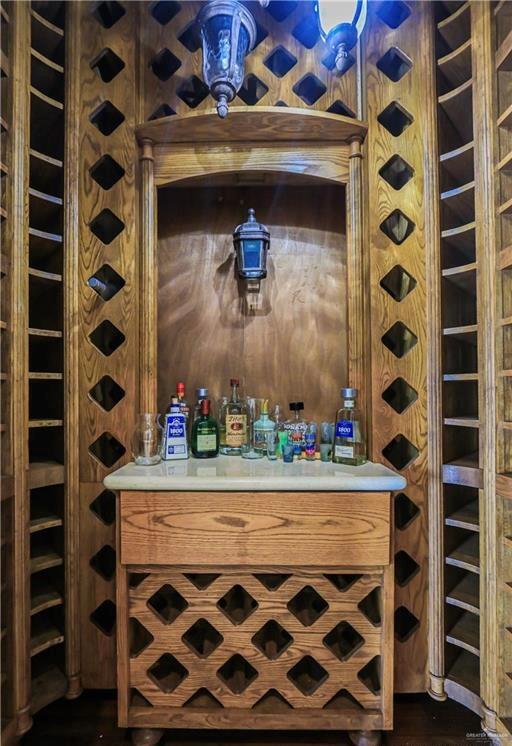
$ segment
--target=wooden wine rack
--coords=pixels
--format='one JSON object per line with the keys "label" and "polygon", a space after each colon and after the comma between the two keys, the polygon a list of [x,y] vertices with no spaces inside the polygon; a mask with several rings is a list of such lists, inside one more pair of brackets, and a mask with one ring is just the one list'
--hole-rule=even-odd
{"label": "wooden wine rack", "polygon": [[495,183],[497,285],[496,290],[497,309],[496,314],[497,466],[496,490],[498,559],[501,570],[497,579],[498,616],[497,623],[497,634],[499,641],[497,656],[499,666],[496,678],[498,711],[501,720],[508,732],[512,732],[512,636],[510,622],[512,611],[511,583],[512,579],[512,345],[512,4],[505,2],[496,2],[493,7],[494,37],[495,105],[494,111],[496,120],[494,169]]}
{"label": "wooden wine rack", "polygon": [[472,13],[470,3],[436,3],[437,104],[439,166],[440,290],[442,350],[441,374],[442,380],[442,395],[439,430],[442,435],[442,506],[444,545],[444,601],[441,614],[446,678],[444,686],[447,694],[481,714],[479,657],[480,653],[479,616],[479,510],[478,491],[482,486],[479,449],[480,408],[479,391],[481,380],[478,358],[481,341],[477,307],[478,263],[482,249],[477,240],[475,218],[475,162],[474,101]]}
{"label": "wooden wine rack", "polygon": [[1,739],[7,743],[13,739],[17,725],[15,717],[14,681],[13,615],[14,577],[13,546],[14,492],[12,446],[12,412],[10,404],[12,393],[11,341],[12,327],[10,323],[12,296],[12,275],[11,271],[12,243],[8,238],[12,211],[11,191],[12,179],[11,140],[13,102],[12,97],[11,52],[13,40],[11,17],[12,4],[3,2],[0,6],[1,40],[0,54],[1,82],[1,130],[0,167],[1,191],[0,218],[1,222],[0,287],[0,300],[1,370],[0,374],[2,418],[0,428],[1,446],[1,532],[0,537],[1,561],[1,611],[0,630],[1,668],[0,685],[2,718],[1,723]]}

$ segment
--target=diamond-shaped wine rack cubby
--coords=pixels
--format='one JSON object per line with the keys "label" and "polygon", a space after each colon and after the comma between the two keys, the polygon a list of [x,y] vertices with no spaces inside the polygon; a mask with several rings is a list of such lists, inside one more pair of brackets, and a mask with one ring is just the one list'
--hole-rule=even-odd
{"label": "diamond-shaped wine rack cubby", "polygon": [[[427,52],[430,17],[425,4],[393,0],[385,3],[370,3],[368,10],[365,51],[368,74],[375,77],[375,85],[368,87],[367,110],[370,127],[365,145],[369,177],[371,266],[372,386],[377,395],[372,399],[372,420],[377,424],[373,429],[373,458],[403,472],[408,484],[404,491],[395,496],[395,619],[397,626],[395,637],[395,686],[398,691],[422,691],[426,688],[427,612],[427,542],[426,405],[427,347],[425,319],[427,315],[425,225],[431,218],[431,209],[425,192],[423,139],[426,127],[433,127],[428,105],[429,95],[418,95],[425,87],[423,60]],[[373,620],[380,618],[378,598],[367,599],[366,611]],[[374,674],[371,667],[361,675],[371,682]],[[433,141],[437,133],[429,133]]]}
{"label": "diamond-shaped wine rack cubby", "polygon": [[363,714],[380,711],[383,647],[380,604],[383,576],[380,572],[354,575],[283,573],[253,575],[245,572],[224,574],[184,574],[170,570],[146,575],[134,585],[128,581],[131,649],[128,687],[135,689],[151,706],[184,709],[200,707],[207,711],[222,708],[234,708],[268,714],[306,709],[311,714],[340,709],[340,717],[347,702],[352,710]]}

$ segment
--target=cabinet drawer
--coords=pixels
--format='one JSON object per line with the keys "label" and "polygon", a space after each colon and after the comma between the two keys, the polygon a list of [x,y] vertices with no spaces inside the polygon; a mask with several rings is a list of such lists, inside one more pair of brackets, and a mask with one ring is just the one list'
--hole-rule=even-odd
{"label": "cabinet drawer", "polygon": [[189,492],[122,492],[120,498],[120,525],[121,559],[122,564],[161,565],[257,566],[262,565],[312,566],[378,566],[390,563],[390,528],[391,498],[389,493],[307,493],[217,492],[211,493]]}

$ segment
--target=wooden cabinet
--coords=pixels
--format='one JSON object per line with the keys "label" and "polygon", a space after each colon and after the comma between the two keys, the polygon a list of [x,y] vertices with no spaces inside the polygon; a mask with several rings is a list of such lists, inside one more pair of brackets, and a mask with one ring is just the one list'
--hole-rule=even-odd
{"label": "wooden cabinet", "polygon": [[393,570],[391,556],[391,493],[195,492],[126,492],[118,497],[117,605],[119,725],[141,728],[386,729],[392,728],[393,652]]}

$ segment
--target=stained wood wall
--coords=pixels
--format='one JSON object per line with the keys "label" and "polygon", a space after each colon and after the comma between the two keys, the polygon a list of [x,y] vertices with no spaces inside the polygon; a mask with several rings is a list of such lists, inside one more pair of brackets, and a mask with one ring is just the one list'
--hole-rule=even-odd
{"label": "stained wood wall", "polygon": [[425,689],[427,654],[427,584],[428,564],[427,525],[426,331],[425,224],[430,207],[424,202],[424,144],[428,99],[433,92],[425,89],[424,61],[428,55],[426,27],[429,11],[427,2],[371,4],[368,22],[365,30],[367,113],[369,128],[367,142],[369,245],[371,280],[372,416],[373,458],[399,470],[407,478],[408,487],[395,497],[395,569],[396,573],[395,616],[395,689],[402,692],[421,691]]}
{"label": "stained wood wall", "polygon": [[[305,401],[305,416],[317,421],[332,420],[339,401],[339,387],[346,384],[346,307],[347,303],[344,188],[332,186],[224,187],[198,187],[161,190],[159,194],[159,244],[158,345],[159,411],[165,411],[177,380],[187,381],[190,399],[197,386],[207,385],[214,400],[229,392],[229,378],[238,376],[245,393],[277,401],[287,417],[289,401]],[[262,281],[258,292],[248,292],[246,282],[237,282],[232,237],[232,232],[237,222],[246,220],[248,206],[255,207],[257,218],[268,225],[271,236],[271,247],[268,257],[268,277]]]}

